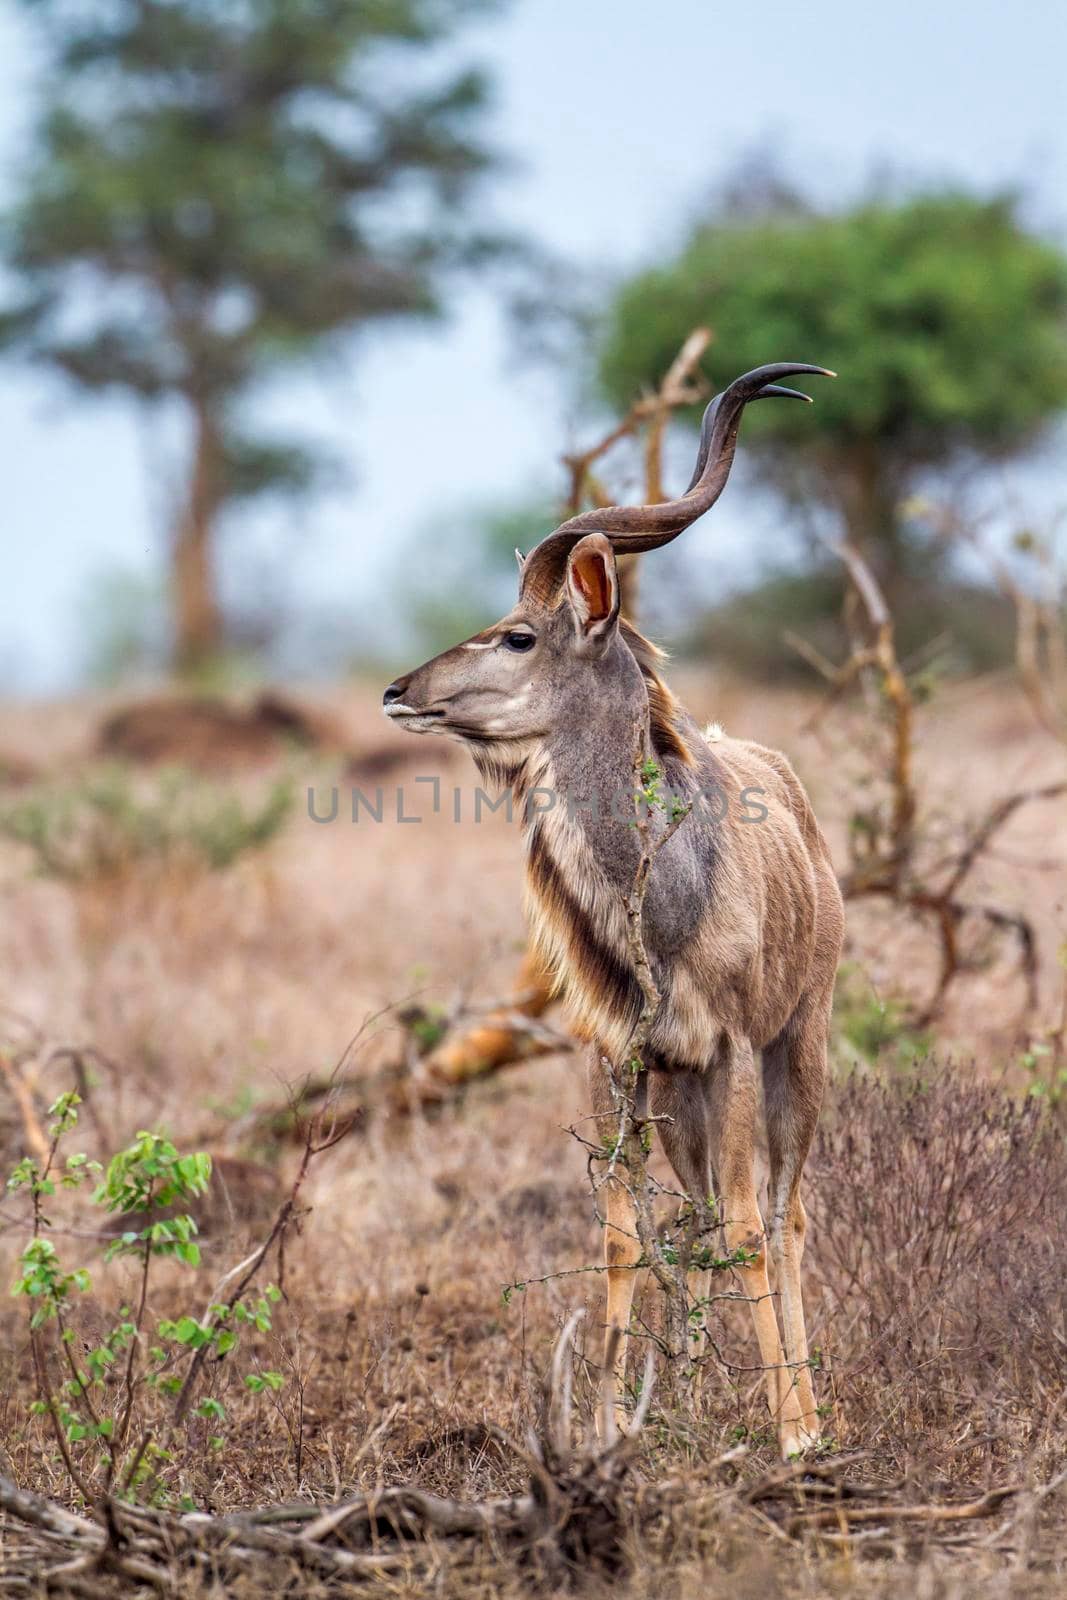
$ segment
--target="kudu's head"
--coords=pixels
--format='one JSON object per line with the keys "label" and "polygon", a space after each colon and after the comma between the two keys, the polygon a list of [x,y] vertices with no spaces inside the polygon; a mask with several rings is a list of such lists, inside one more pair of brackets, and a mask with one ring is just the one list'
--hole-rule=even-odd
{"label": "kudu's head", "polygon": [[708,405],[703,419],[697,461],[689,487],[678,500],[642,506],[596,508],[571,518],[547,537],[521,562],[518,604],[497,623],[394,681],[384,693],[384,713],[411,733],[448,733],[478,748],[527,744],[548,737],[566,705],[584,702],[587,716],[595,717],[613,676],[619,683],[641,683],[634,660],[619,627],[619,588],[616,555],[646,552],[670,542],[713,505],[724,487],[733,461],[741,416],[748,401],[777,396],[807,400],[811,397],[780,386],[777,380],[796,374],[834,375],[825,369],[807,364],[783,363],[763,366],[737,379]]}

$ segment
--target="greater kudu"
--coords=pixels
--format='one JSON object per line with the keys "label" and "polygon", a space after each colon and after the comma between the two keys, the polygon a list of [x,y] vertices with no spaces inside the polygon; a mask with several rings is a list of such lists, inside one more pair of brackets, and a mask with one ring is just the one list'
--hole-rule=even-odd
{"label": "greater kudu", "polygon": [[[522,560],[518,604],[501,621],[395,681],[384,693],[385,713],[411,732],[448,733],[467,744],[483,776],[513,788],[524,804],[527,902],[535,940],[560,977],[590,1048],[594,1110],[605,1116],[611,1105],[602,1063],[623,1064],[642,1000],[627,941],[625,907],[641,849],[632,820],[633,769],[636,732],[663,774],[663,787],[684,806],[714,794],[711,817],[692,815],[660,851],[644,901],[643,936],[661,1002],[644,1058],[651,1075],[651,1110],[678,1182],[698,1207],[716,1192],[729,1250],[751,1246],[745,1273],[772,1414],[786,1455],[808,1446],[819,1433],[800,1288],[806,1216],[798,1189],[824,1092],[830,1007],[843,930],[842,902],[825,842],[801,785],[784,756],[746,741],[702,733],[659,676],[659,653],[620,616],[617,554],[649,551],[671,541],[713,505],[728,479],[743,409],[754,398],[797,395],[776,382],[794,373],[833,375],[808,365],[774,364],[737,378],[706,410],[693,482],[681,499],[645,506],[596,508],[568,520]],[[630,1190],[609,1184],[605,1237],[608,1332],[628,1328],[639,1249]],[[756,1053],[760,1051],[770,1168],[770,1221],[766,1231],[757,1202],[754,1159],[759,1098]],[[784,1355],[768,1279],[766,1243],[774,1260],[784,1328]],[[616,1397],[621,1395],[626,1340],[616,1340]],[[566,803],[530,803],[535,793],[566,797]]]}

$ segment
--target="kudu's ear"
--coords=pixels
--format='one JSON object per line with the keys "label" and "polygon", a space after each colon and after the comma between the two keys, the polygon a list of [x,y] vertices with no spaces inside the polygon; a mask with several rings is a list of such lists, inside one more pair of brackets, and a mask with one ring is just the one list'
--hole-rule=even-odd
{"label": "kudu's ear", "polygon": [[619,584],[614,551],[610,542],[602,533],[592,533],[580,540],[569,554],[566,573],[567,595],[580,643],[596,649],[607,642],[616,626],[619,613]]}

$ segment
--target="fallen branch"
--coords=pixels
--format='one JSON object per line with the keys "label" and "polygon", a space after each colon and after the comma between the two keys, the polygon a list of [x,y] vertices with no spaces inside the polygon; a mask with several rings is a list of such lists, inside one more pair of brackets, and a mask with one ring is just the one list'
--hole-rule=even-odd
{"label": "fallen branch", "polygon": [[[230,1142],[250,1149],[280,1141],[301,1142],[328,1105],[333,1122],[346,1133],[365,1129],[376,1119],[431,1113],[458,1096],[469,1085],[500,1070],[549,1055],[573,1051],[573,1038],[539,1019],[550,1000],[549,993],[530,986],[509,1003],[497,1002],[478,1007],[460,1004],[448,1020],[418,1005],[405,1006],[395,1013],[400,1032],[401,1050],[381,1067],[357,1076],[337,1073],[307,1078],[290,1088],[284,1097],[261,1105],[226,1131]],[[208,1141],[216,1137],[217,1127],[203,1134]]]}
{"label": "fallen branch", "polygon": [[[531,1485],[526,1493],[479,1501],[459,1501],[404,1484],[355,1495],[338,1505],[301,1504],[214,1515],[198,1512],[178,1516],[112,1501],[100,1510],[100,1521],[88,1521],[0,1476],[0,1508],[23,1535],[19,1542],[7,1538],[5,1576],[32,1579],[52,1592],[93,1593],[92,1578],[108,1574],[170,1594],[190,1565],[211,1573],[215,1582],[247,1577],[253,1567],[264,1589],[279,1581],[286,1566],[313,1572],[321,1583],[344,1591],[352,1580],[400,1572],[425,1578],[429,1569],[439,1572],[445,1549],[492,1545],[493,1553],[505,1553],[552,1585],[567,1586],[596,1572],[611,1577],[626,1567],[634,1504],[627,1485],[628,1470],[652,1396],[651,1372],[647,1369],[643,1400],[629,1435],[589,1449],[572,1443],[572,1360],[576,1312],[559,1335],[543,1396],[541,1429],[524,1449],[495,1427],[492,1436],[528,1469]],[[68,1559],[55,1563],[57,1540]]]}
{"label": "fallen branch", "polygon": [[873,1505],[844,1504],[840,1503],[830,1506],[805,1508],[795,1513],[786,1524],[787,1532],[794,1533],[827,1524],[839,1524],[843,1517],[850,1523],[859,1523],[909,1520],[928,1522],[966,1521],[991,1515],[1008,1499],[1023,1492],[1023,1485],[1010,1485],[991,1490],[976,1500],[954,1504],[909,1504],[899,1505],[889,1502]]}
{"label": "fallen branch", "polygon": [[959,1526],[991,1517],[1010,1500],[1036,1501],[1059,1488],[1063,1474],[1045,1486],[1000,1485],[970,1499],[945,1502],[916,1500],[908,1483],[878,1484],[851,1477],[870,1452],[774,1468],[751,1481],[739,1475],[748,1452],[737,1446],[710,1463],[699,1487],[691,1479],[636,1485],[630,1470],[653,1396],[649,1380],[627,1436],[615,1436],[607,1407],[604,1442],[590,1449],[573,1447],[570,1380],[577,1312],[560,1334],[544,1391],[541,1425],[525,1449],[496,1427],[491,1435],[528,1472],[529,1487],[510,1496],[465,1502],[408,1485],[379,1487],[331,1505],[301,1502],[219,1514],[162,1512],[113,1503],[113,1533],[0,1475],[6,1582],[12,1591],[113,1595],[115,1581],[173,1594],[191,1569],[210,1577],[213,1584],[254,1581],[265,1591],[294,1582],[299,1573],[315,1578],[323,1593],[349,1593],[354,1581],[380,1579],[450,1588],[449,1580],[481,1553],[499,1575],[507,1563],[557,1592],[625,1573],[632,1550],[673,1515],[730,1525],[795,1548],[811,1540],[836,1548],[878,1550],[910,1525],[949,1551],[960,1547]]}
{"label": "fallen branch", "polygon": [[32,1091],[23,1076],[20,1062],[6,1050],[0,1048],[0,1067],[22,1124],[26,1150],[41,1162],[48,1157],[49,1144],[34,1105]]}

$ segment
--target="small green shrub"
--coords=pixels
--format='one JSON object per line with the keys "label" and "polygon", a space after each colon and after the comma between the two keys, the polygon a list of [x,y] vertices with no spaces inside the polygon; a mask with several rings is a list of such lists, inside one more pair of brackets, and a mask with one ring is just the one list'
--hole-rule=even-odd
{"label": "small green shrub", "polygon": [[[243,1329],[269,1333],[279,1290],[269,1285],[260,1297],[211,1303],[205,1312],[155,1320],[150,1312],[150,1291],[157,1263],[168,1259],[196,1273],[201,1264],[195,1219],[183,1210],[161,1218],[160,1208],[187,1205],[207,1193],[212,1163],[207,1153],[182,1154],[160,1133],[142,1131],[103,1168],[79,1152],[60,1159],[61,1145],[77,1125],[79,1096],[68,1092],[51,1105],[50,1147],[44,1159],[22,1158],[7,1180],[8,1191],[27,1194],[31,1202],[30,1232],[11,1293],[27,1299],[37,1392],[31,1411],[49,1420],[71,1481],[87,1502],[101,1491],[162,1505],[173,1501],[175,1446],[179,1425],[188,1411],[219,1428],[226,1423],[226,1410],[216,1395],[202,1394],[205,1356],[217,1364],[238,1348]],[[59,1188],[76,1189],[97,1178],[91,1202],[130,1224],[107,1246],[105,1261],[127,1257],[137,1270],[133,1304],[121,1304],[89,1347],[80,1346],[73,1323],[78,1298],[92,1291],[91,1275],[85,1267],[67,1268],[49,1234],[52,1225],[45,1208]],[[244,1388],[255,1395],[275,1393],[284,1383],[281,1374],[257,1369],[244,1375]],[[224,1446],[221,1432],[209,1439],[213,1450]]]}
{"label": "small green shrub", "polygon": [[[1028,1091],[1031,1096],[1044,1100],[1053,1113],[1062,1116],[1067,1110],[1067,1062],[1064,1058],[1067,1036],[1067,978],[1065,978],[1064,1004],[1059,1025],[1047,1030],[1043,1038],[1035,1038],[1020,1058],[1020,1064],[1028,1080]],[[1058,948],[1058,965],[1067,973],[1067,940]]]}
{"label": "small green shrub", "polygon": [[1053,1045],[1042,1042],[1035,1042],[1019,1057],[1019,1063],[1027,1077],[1028,1093],[1033,1097],[1045,1100],[1052,1110],[1058,1112],[1067,1105],[1067,1067],[1057,1060]]}
{"label": "small green shrub", "polygon": [[904,1004],[893,997],[883,998],[873,988],[868,978],[857,965],[844,963],[839,971],[834,1010],[835,1056],[846,1055],[848,1067],[854,1065],[857,1057],[869,1065],[880,1064],[908,1070],[930,1054],[932,1046],[931,1036],[909,1024]]}
{"label": "small green shrub", "polygon": [[259,804],[247,804],[236,791],[175,767],[136,783],[133,772],[119,764],[92,768],[71,781],[42,784],[0,804],[0,833],[31,850],[39,873],[72,881],[85,881],[113,875],[140,861],[187,860],[214,870],[224,869],[245,853],[263,847],[280,830],[291,812],[295,790],[289,777],[274,780]]}

